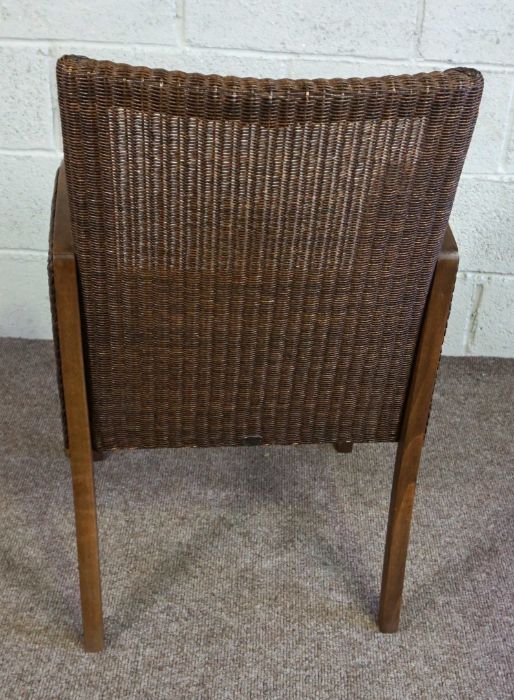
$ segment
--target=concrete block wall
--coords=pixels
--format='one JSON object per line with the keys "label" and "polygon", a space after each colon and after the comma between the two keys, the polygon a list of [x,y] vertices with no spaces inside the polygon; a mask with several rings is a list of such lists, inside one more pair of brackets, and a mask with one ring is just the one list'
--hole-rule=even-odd
{"label": "concrete block wall", "polygon": [[62,154],[54,75],[55,59],[65,52],[180,70],[267,77],[346,77],[424,71],[456,65],[471,65],[484,72],[485,88],[479,120],[456,199],[451,221],[461,249],[461,266],[445,348],[447,354],[513,356],[514,347],[514,7],[511,0],[396,0],[392,4],[377,0],[201,0],[90,0],[86,3],[68,0],[0,0],[0,335],[47,338],[51,335],[46,286],[46,254],[50,202],[54,173]]}

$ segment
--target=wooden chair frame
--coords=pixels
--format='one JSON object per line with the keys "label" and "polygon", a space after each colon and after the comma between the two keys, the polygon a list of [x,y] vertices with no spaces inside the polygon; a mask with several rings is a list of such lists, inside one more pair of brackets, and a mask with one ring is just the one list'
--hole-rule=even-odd
{"label": "wooden chair frame", "polygon": [[[93,652],[102,650],[104,644],[101,590],[92,447],[84,366],[77,268],[73,248],[65,172],[62,164],[58,174],[54,216],[51,232],[56,312],[58,317],[59,345],[74,497],[80,587],[85,649]],[[449,226],[435,268],[422,323],[403,418],[395,465],[385,548],[378,624],[381,632],[394,632],[398,629],[410,528],[417,476],[434,387],[458,265],[458,250]],[[340,452],[351,452],[351,442],[335,446]]]}

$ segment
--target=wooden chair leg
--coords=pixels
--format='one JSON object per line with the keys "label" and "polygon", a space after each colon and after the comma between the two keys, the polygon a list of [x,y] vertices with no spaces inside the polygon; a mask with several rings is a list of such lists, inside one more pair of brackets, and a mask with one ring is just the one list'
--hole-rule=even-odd
{"label": "wooden chair leg", "polygon": [[99,559],[93,465],[87,396],[84,368],[77,274],[75,258],[68,245],[69,221],[64,170],[59,172],[53,228],[53,274],[61,367],[68,436],[74,499],[80,587],[85,649],[89,651],[100,651],[103,647],[103,627]]}
{"label": "wooden chair leg", "polygon": [[69,443],[69,455],[71,466],[74,500],[80,588],[85,650],[93,652],[103,650],[103,627],[97,525],[93,467],[86,389],[83,363],[75,261],[54,259],[54,273],[62,374]]}
{"label": "wooden chair leg", "polygon": [[54,274],[62,375],[69,444],[69,455],[71,466],[74,499],[80,587],[85,649],[90,652],[103,650],[103,627],[98,544],[93,466],[93,453],[91,447],[88,410],[81,341],[76,272],[74,260],[54,259]]}
{"label": "wooden chair leg", "polygon": [[76,533],[84,640],[85,651],[95,652],[103,650],[103,624],[99,556],[93,466],[91,454],[83,453],[71,458],[71,465],[75,511]]}
{"label": "wooden chair leg", "polygon": [[406,562],[417,475],[421,453],[421,444],[417,450],[415,444],[409,448],[400,442],[397,451],[396,462],[391,497],[383,567],[381,592],[378,623],[381,632],[396,632],[399,624]]}
{"label": "wooden chair leg", "polygon": [[397,452],[391,497],[384,560],[378,622],[380,630],[384,632],[396,632],[399,625],[403,586],[416,482],[435,381],[445,332],[458,265],[458,251],[449,226],[442,249],[438,259],[426,307],[413,369]]}
{"label": "wooden chair leg", "polygon": [[[102,461],[106,458],[104,452],[96,450],[92,450],[92,458],[94,462]],[[67,457],[70,458],[70,453],[68,448],[64,450]]]}

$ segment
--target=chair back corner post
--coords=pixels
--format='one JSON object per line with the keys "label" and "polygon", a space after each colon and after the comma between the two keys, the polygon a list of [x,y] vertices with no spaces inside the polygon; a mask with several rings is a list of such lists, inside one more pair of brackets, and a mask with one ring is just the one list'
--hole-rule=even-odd
{"label": "chair back corner post", "polygon": [[383,632],[396,632],[399,626],[406,562],[417,476],[428,423],[432,400],[458,267],[458,250],[451,230],[448,225],[440,253],[435,268],[422,322],[410,380],[397,450],[391,493],[384,557],[378,619],[379,628]]}

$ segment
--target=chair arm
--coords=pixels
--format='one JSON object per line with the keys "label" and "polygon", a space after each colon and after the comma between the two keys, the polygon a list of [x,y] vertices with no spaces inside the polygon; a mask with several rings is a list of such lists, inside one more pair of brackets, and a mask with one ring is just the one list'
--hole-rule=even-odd
{"label": "chair arm", "polygon": [[52,234],[52,256],[54,260],[74,258],[71,224],[65,168],[64,163],[62,163],[58,171],[56,192],[55,197],[55,208],[53,220]]}
{"label": "chair arm", "polygon": [[448,224],[446,229],[445,234],[440,252],[438,257],[438,261],[447,260],[458,264],[459,256],[458,247],[452,231],[450,225]]}

